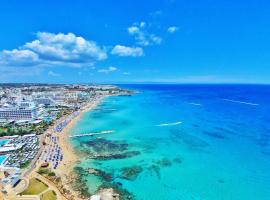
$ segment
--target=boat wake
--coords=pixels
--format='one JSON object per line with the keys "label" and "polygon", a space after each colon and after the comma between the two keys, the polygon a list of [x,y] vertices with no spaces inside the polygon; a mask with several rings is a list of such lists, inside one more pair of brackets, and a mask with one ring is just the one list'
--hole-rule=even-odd
{"label": "boat wake", "polygon": [[259,104],[248,102],[234,100],[228,99],[224,99],[222,100],[227,101],[235,103],[243,104],[255,106],[259,106]]}
{"label": "boat wake", "polygon": [[167,123],[163,123],[155,126],[163,127],[166,126],[173,126],[178,125],[182,123],[181,121],[177,121],[179,122]]}
{"label": "boat wake", "polygon": [[190,102],[188,104],[196,106],[202,106],[202,104]]}

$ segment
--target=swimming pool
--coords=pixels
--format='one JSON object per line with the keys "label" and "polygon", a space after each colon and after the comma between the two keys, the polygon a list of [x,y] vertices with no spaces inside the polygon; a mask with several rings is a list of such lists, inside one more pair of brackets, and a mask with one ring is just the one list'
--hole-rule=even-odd
{"label": "swimming pool", "polygon": [[7,139],[3,139],[1,140],[0,141],[0,147],[7,143],[8,142],[10,141]]}
{"label": "swimming pool", "polygon": [[6,160],[6,156],[2,155],[0,155],[0,165],[2,165],[2,163]]}

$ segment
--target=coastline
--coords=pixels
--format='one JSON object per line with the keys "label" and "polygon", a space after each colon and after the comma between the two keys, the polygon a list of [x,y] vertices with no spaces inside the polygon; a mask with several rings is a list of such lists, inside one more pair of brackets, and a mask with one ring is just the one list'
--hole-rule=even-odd
{"label": "coastline", "polygon": [[[49,128],[44,134],[41,139],[41,143],[46,142],[48,146],[51,143],[47,143],[45,135],[48,134],[55,137],[59,137],[59,141],[57,142],[60,148],[63,155],[63,160],[59,164],[58,168],[52,170],[56,174],[59,179],[60,177],[60,182],[51,179],[38,173],[39,168],[44,161],[40,160],[40,155],[38,157],[36,163],[29,169],[27,169],[23,172],[25,181],[28,182],[32,178],[37,178],[48,185],[52,189],[55,191],[59,200],[84,200],[80,192],[75,190],[72,186],[72,183],[76,180],[76,175],[73,171],[74,166],[79,160],[79,158],[75,152],[69,140],[69,137],[71,133],[71,130],[81,118],[83,114],[90,111],[95,108],[100,104],[103,99],[112,95],[102,95],[96,97],[89,102],[82,108],[79,110],[79,114],[73,118],[61,132],[55,132],[54,129],[55,125]],[[11,190],[6,198],[9,200],[17,200],[21,198],[15,195],[15,191]],[[71,115],[67,115],[57,120],[55,124],[57,124],[67,119]],[[45,148],[43,145],[41,145],[40,154],[43,152]]]}
{"label": "coastline", "polygon": [[80,111],[79,115],[74,118],[60,133],[56,133],[56,135],[60,136],[59,139],[59,145],[62,149],[63,155],[63,159],[61,163],[58,168],[58,169],[55,170],[56,174],[61,178],[62,183],[65,187],[75,198],[76,199],[84,199],[82,198],[81,198],[79,192],[74,190],[71,185],[72,181],[74,181],[74,175],[73,170],[74,166],[79,159],[74,150],[69,140],[69,137],[71,133],[71,130],[81,118],[82,117],[84,113],[88,112],[95,108],[100,104],[103,99],[107,97],[107,95],[102,96],[98,97],[90,102]]}
{"label": "coastline", "polygon": [[[59,133],[54,130],[56,124],[68,119],[71,115],[64,116],[57,120],[54,125],[49,128],[40,138],[41,143],[48,145],[52,145],[49,139],[47,140],[46,134],[50,134],[48,135],[59,138],[57,144],[61,149],[63,157],[57,168],[52,170],[56,175],[56,178],[52,179],[49,177],[38,173],[40,166],[45,162],[41,158],[42,151],[45,151],[45,146],[41,144],[40,154],[39,154],[35,163],[29,170],[29,168],[24,171],[24,179],[27,183],[31,178],[37,178],[48,185],[51,189],[55,191],[59,200],[82,200],[89,199],[89,197],[84,197],[80,190],[81,189],[75,189],[73,184],[78,177],[76,173],[73,169],[75,165],[79,162],[79,157],[72,145],[69,137],[71,134],[71,130],[86,112],[89,112],[94,109],[106,98],[112,96],[120,96],[126,94],[102,94],[104,95],[97,96],[89,102],[87,102],[85,106],[78,110],[79,114],[72,119]],[[104,200],[119,200],[119,194],[112,188],[102,188],[96,194],[90,197],[90,199],[95,198],[98,196]],[[22,189],[20,192],[10,192],[14,195],[8,195],[6,198],[10,200],[19,198],[14,196],[23,191]]]}

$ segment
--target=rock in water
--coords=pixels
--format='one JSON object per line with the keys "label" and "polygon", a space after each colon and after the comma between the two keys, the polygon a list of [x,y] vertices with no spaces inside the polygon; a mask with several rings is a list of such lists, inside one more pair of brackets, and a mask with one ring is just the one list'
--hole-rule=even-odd
{"label": "rock in water", "polygon": [[122,174],[121,173],[121,178],[123,178],[129,180],[135,180],[139,174],[143,171],[142,167],[138,166],[134,166],[132,167],[126,167],[121,170]]}

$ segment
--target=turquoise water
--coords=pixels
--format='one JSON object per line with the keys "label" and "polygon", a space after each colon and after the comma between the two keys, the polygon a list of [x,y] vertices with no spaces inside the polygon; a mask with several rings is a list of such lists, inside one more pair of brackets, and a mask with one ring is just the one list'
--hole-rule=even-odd
{"label": "turquoise water", "polygon": [[2,163],[6,158],[6,156],[0,155],[0,166]]}
{"label": "turquoise water", "polygon": [[10,140],[6,139],[2,139],[4,140],[0,140],[0,146],[2,146],[8,142]]}
{"label": "turquoise water", "polygon": [[[86,137],[71,139],[74,146],[81,158],[81,163],[77,165],[85,170],[89,168],[99,169],[113,177],[108,179],[87,173],[83,173],[82,179],[87,186],[90,193],[94,193],[101,184],[110,183],[121,189],[126,190],[132,194],[135,199],[144,200],[174,199],[233,200],[259,199],[264,200],[270,199],[270,119],[268,114],[270,110],[270,86],[247,86],[239,85],[225,86],[219,85],[215,86],[179,85],[131,85],[123,87],[140,90],[142,93],[131,96],[114,97],[106,98],[96,110],[85,114],[73,129],[72,134],[109,130],[115,130],[112,134],[104,135],[100,138]],[[118,156],[105,159],[92,159],[95,154],[107,155],[111,153]]]}
{"label": "turquoise water", "polygon": [[[0,140],[0,147],[7,143],[8,142],[10,141],[7,139],[2,139],[4,140]],[[0,155],[0,166],[2,163],[6,158],[6,156],[2,155]]]}

